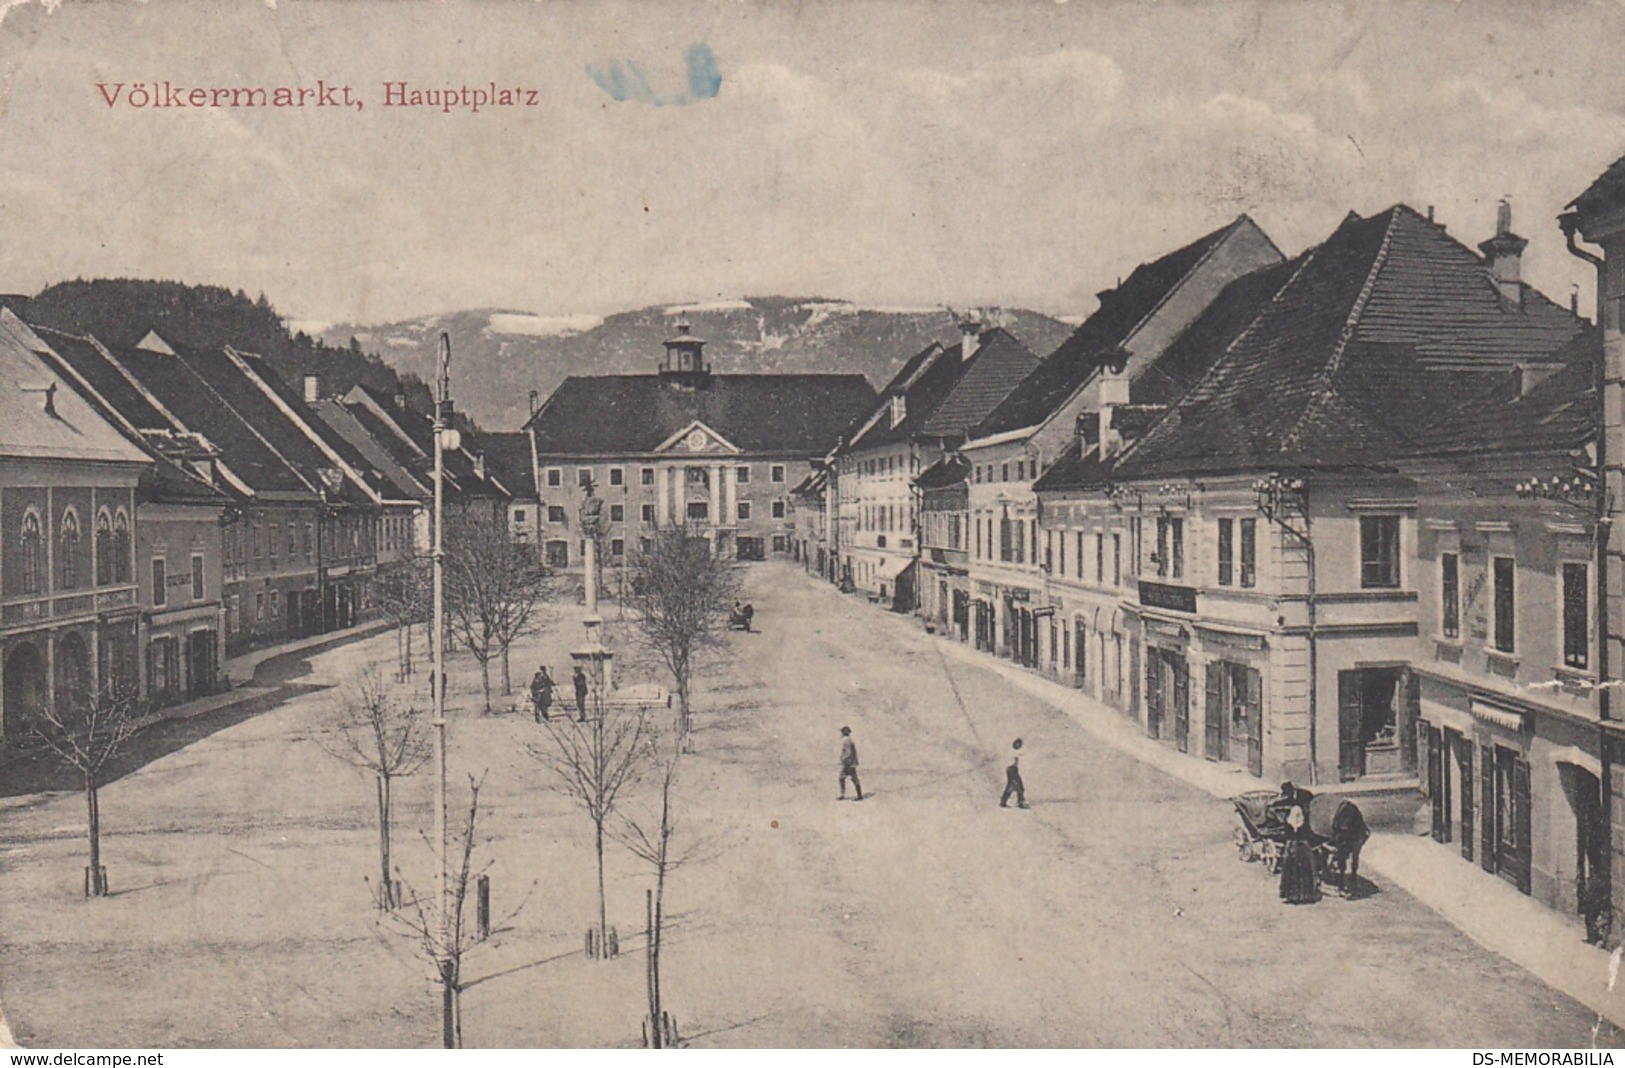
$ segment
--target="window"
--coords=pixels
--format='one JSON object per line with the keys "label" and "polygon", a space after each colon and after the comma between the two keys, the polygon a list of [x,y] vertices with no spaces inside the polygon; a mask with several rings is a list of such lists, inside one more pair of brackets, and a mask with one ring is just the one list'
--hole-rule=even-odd
{"label": "window", "polygon": [[1000,482],[1008,482],[1010,479],[1010,465],[1006,462],[1001,465],[1001,473]]}
{"label": "window", "polygon": [[95,552],[96,558],[95,569],[97,586],[111,585],[113,557],[111,519],[106,511],[102,510],[97,514],[95,536]]}
{"label": "window", "polygon": [[688,520],[707,520],[709,515],[708,503],[703,501],[688,502],[686,512]]}
{"label": "window", "polygon": [[1440,609],[1441,631],[1445,638],[1459,638],[1460,600],[1459,571],[1459,556],[1455,553],[1443,553],[1440,557]]}
{"label": "window", "polygon": [[592,469],[583,467],[577,469],[577,478],[578,488],[585,488],[589,487],[593,484]]}
{"label": "window", "polygon": [[287,529],[288,534],[287,547],[287,557],[290,563],[294,561],[297,550],[297,536],[298,532],[296,524],[289,522]]}
{"label": "window", "polygon": [[783,519],[785,516],[785,502],[781,500],[774,500],[772,503],[772,518],[777,519]]}
{"label": "window", "polygon": [[643,486],[651,486],[655,484],[655,469],[651,467],[642,467],[640,473],[640,481]]}
{"label": "window", "polygon": [[526,510],[522,508],[514,508],[513,518],[514,522],[520,524],[524,523],[526,519]]}
{"label": "window", "polygon": [[1562,567],[1563,663],[1566,667],[1583,670],[1589,665],[1589,567],[1582,563],[1564,563]]}
{"label": "window", "polygon": [[1363,588],[1393,588],[1399,586],[1399,516],[1366,516],[1361,518],[1361,584]]}
{"label": "window", "polygon": [[1256,555],[1257,543],[1256,533],[1257,529],[1257,519],[1248,518],[1240,520],[1240,587],[1251,588],[1256,585],[1257,577]]}
{"label": "window", "polygon": [[1515,560],[1505,557],[1494,557],[1492,562],[1493,578],[1494,644],[1496,650],[1505,653],[1512,653],[1515,649]]}
{"label": "window", "polygon": [[313,562],[314,532],[314,524],[310,523],[306,523],[304,527],[303,536],[303,553],[306,564]]}
{"label": "window", "polygon": [[255,596],[255,618],[256,622],[263,622],[265,618],[266,599],[264,592],[257,592]]}
{"label": "window", "polygon": [[1113,545],[1112,559],[1113,563],[1113,586],[1122,586],[1121,553],[1121,534],[1114,533],[1112,537]]}
{"label": "window", "polygon": [[776,534],[772,536],[772,548],[774,552],[782,553],[787,551],[787,541],[784,535],[780,534]]}
{"label": "window", "polygon": [[61,564],[60,562],[61,588],[67,591],[76,588],[78,581],[78,560],[80,541],[80,530],[77,513],[69,508],[63,515],[60,539]]}
{"label": "window", "polygon": [[560,487],[562,484],[562,471],[558,468],[549,468],[546,472],[546,484],[550,487]]}
{"label": "window", "polygon": [[739,484],[748,484],[751,480],[751,469],[747,466],[739,466],[736,470],[736,482]]}
{"label": "window", "polygon": [[38,513],[31,510],[23,517],[20,545],[22,562],[21,592],[25,594],[36,594],[42,592],[43,560],[43,546]]}
{"label": "window", "polygon": [[1012,542],[1012,535],[1011,522],[1006,516],[999,520],[998,530],[999,559],[1004,563],[1014,562],[1014,550]]}
{"label": "window", "polygon": [[549,523],[562,524],[566,522],[566,511],[563,505],[550,505],[548,508],[548,519]]}
{"label": "window", "polygon": [[625,552],[624,543],[624,539],[616,538],[610,540],[610,556],[618,558],[624,556]]}
{"label": "window", "polygon": [[976,465],[973,469],[973,482],[979,484],[983,481],[982,476],[982,472],[983,470],[981,465]]}
{"label": "window", "polygon": [[271,524],[269,528],[268,543],[268,553],[270,561],[274,564],[278,558],[279,548],[280,526],[277,524]]}
{"label": "window", "polygon": [[611,467],[608,472],[609,478],[609,485],[613,487],[623,486],[625,484],[624,475],[624,470],[619,467]]}
{"label": "window", "polygon": [[785,480],[785,466],[781,464],[775,464],[771,466],[770,476],[771,481],[775,483],[783,483]]}
{"label": "window", "polygon": [[205,597],[204,558],[202,554],[193,554],[190,559],[191,573],[191,596],[193,601],[202,601]]}
{"label": "window", "polygon": [[1018,461],[1016,465],[1016,481],[1023,481],[1025,477],[1025,461]]}
{"label": "window", "polygon": [[1095,536],[1095,579],[1097,584],[1104,584],[1105,568],[1105,533],[1097,532]]}
{"label": "window", "polygon": [[113,529],[114,582],[121,584],[131,582],[132,551],[129,519],[126,512],[121,509],[114,516]]}
{"label": "window", "polygon": [[1217,537],[1217,581],[1219,586],[1229,586],[1233,584],[1234,552],[1234,520],[1227,518],[1222,518],[1217,521],[1218,526]]}
{"label": "window", "polygon": [[1130,565],[1127,570],[1129,574],[1136,575],[1140,574],[1143,545],[1143,531],[1141,517],[1130,517]]}
{"label": "window", "polygon": [[624,504],[612,504],[609,509],[610,515],[609,517],[611,522],[616,523],[624,522]]}
{"label": "window", "polygon": [[161,557],[154,557],[151,562],[152,588],[152,604],[156,607],[161,607],[167,605],[167,589],[166,560]]}
{"label": "window", "polygon": [[655,506],[652,504],[642,504],[640,513],[642,522],[646,524],[653,524],[655,521]]}
{"label": "window", "polygon": [[1178,517],[1158,516],[1157,524],[1156,574],[1160,577],[1180,578],[1183,574],[1183,519]]}
{"label": "window", "polygon": [[[1056,566],[1058,573],[1064,576],[1066,569],[1066,536],[1063,530],[1059,539],[1059,558],[1056,562]],[[1053,542],[1053,534],[1047,533],[1046,536],[1047,540]]]}
{"label": "window", "polygon": [[751,517],[751,502],[747,501],[740,501],[737,505],[737,518],[740,520],[749,520]]}

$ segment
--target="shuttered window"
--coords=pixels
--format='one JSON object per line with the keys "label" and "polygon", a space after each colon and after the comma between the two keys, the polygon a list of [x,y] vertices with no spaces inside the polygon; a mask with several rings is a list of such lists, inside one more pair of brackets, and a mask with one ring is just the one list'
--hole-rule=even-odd
{"label": "shuttered window", "polygon": [[1562,565],[1563,659],[1564,666],[1584,670],[1589,665],[1589,569],[1586,564],[1566,563]]}

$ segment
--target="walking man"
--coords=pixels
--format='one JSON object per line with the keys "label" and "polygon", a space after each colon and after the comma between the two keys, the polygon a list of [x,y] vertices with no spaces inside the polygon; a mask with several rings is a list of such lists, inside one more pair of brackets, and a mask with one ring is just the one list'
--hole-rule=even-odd
{"label": "walking man", "polygon": [[545,665],[539,668],[531,683],[531,696],[535,713],[536,723],[549,718],[555,685]]}
{"label": "walking man", "polygon": [[1025,800],[1024,784],[1019,769],[1019,761],[1023,744],[1021,738],[1016,738],[1013,743],[1010,762],[1006,769],[1007,780],[1000,802],[1000,807],[1008,807],[1009,798],[1014,794],[1019,809],[1026,809],[1030,807]]}
{"label": "walking man", "polygon": [[838,800],[846,800],[846,784],[849,777],[855,789],[855,800],[862,801],[864,797],[858,775],[858,757],[855,745],[851,737],[851,727],[843,726],[840,731],[842,738],[840,754],[840,775],[839,782],[840,794]]}
{"label": "walking man", "polygon": [[579,721],[584,723],[587,719],[586,704],[588,689],[588,681],[582,666],[578,664],[574,669],[573,678],[574,691]]}

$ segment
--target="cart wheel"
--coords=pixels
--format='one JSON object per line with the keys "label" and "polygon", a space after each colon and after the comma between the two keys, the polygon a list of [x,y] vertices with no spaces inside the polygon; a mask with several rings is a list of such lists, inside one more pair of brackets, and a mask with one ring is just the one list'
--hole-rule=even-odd
{"label": "cart wheel", "polygon": [[1254,860],[1251,842],[1245,831],[1237,827],[1234,832],[1234,841],[1238,854],[1238,860],[1245,862],[1250,862]]}

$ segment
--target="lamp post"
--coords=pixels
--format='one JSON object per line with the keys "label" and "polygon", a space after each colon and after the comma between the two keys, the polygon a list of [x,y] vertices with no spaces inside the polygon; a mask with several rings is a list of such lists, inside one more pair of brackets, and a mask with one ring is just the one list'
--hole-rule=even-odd
{"label": "lamp post", "polygon": [[436,776],[434,826],[438,854],[439,926],[436,967],[440,970],[443,993],[443,1046],[453,1049],[456,1043],[456,1027],[451,968],[451,901],[448,861],[447,796],[447,763],[444,664],[445,623],[444,582],[444,451],[460,447],[459,433],[449,425],[453,409],[449,393],[450,337],[443,331],[440,336],[439,372],[433,422],[434,460],[433,490],[434,498],[432,562],[432,676],[431,680]]}

